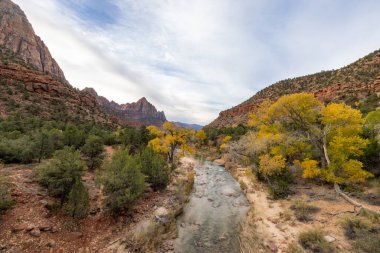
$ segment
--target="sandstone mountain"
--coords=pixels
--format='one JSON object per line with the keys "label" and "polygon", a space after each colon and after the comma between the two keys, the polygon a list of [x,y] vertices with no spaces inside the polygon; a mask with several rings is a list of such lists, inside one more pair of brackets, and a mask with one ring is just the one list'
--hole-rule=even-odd
{"label": "sandstone mountain", "polygon": [[103,97],[98,96],[94,89],[86,89],[82,91],[72,87],[66,80],[62,71],[41,39],[37,36],[23,11],[10,0],[0,0],[0,109],[0,116],[6,116],[16,113],[26,116],[38,116],[60,120],[92,121],[109,125],[145,125],[150,124],[161,125],[166,119],[164,113],[157,111],[155,107],[144,98],[134,103],[120,105]]}
{"label": "sandstone mountain", "polygon": [[98,95],[96,91],[92,88],[86,88],[82,91],[87,92],[96,98],[96,100],[105,112],[115,118],[118,118],[123,124],[134,125],[161,125],[167,120],[163,111],[157,111],[156,107],[149,102],[145,97],[142,98],[136,102],[123,104],[119,104],[113,101],[109,101],[107,98]]}
{"label": "sandstone mountain", "polygon": [[239,124],[244,124],[247,122],[249,113],[253,111],[266,99],[274,100],[284,95],[293,93],[304,92],[313,92],[317,98],[325,102],[333,101],[337,102],[341,101],[349,104],[355,107],[362,103],[370,103],[370,107],[373,109],[380,106],[380,49],[370,54],[347,66],[337,70],[328,71],[324,71],[314,74],[280,81],[258,92],[252,97],[246,101],[230,109],[220,112],[219,117],[205,127],[208,128],[218,128],[235,126]]}
{"label": "sandstone mountain", "polygon": [[23,116],[38,116],[50,119],[59,120],[94,121],[105,124],[113,124],[101,109],[94,97],[86,93],[73,88],[69,84],[58,81],[50,75],[37,70],[31,65],[16,57],[10,50],[0,47],[0,116],[4,117],[12,114],[17,113]]}
{"label": "sandstone mountain", "polygon": [[48,49],[42,40],[35,34],[33,29],[27,18],[22,10],[10,0],[0,0],[0,45],[10,50],[14,53],[15,56],[34,66],[37,70],[51,75],[55,79],[62,82],[67,82],[62,71],[56,62],[52,57]]}

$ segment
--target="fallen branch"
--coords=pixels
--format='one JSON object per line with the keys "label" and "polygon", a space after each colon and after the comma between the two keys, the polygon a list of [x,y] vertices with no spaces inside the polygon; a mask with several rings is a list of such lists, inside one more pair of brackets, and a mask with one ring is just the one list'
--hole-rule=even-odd
{"label": "fallen branch", "polygon": [[[368,211],[368,212],[376,214],[380,214],[380,212],[376,211],[364,206],[364,205],[356,201],[351,198],[346,194],[342,191],[337,183],[334,183],[334,188],[336,192],[348,202],[353,205],[354,205],[354,211],[358,213],[362,210]],[[357,212],[356,209],[356,208],[359,208]]]}
{"label": "fallen branch", "polygon": [[342,215],[340,214],[348,213],[352,213],[357,215],[360,214],[355,211],[341,211],[343,212],[329,213],[325,213],[332,216]]}

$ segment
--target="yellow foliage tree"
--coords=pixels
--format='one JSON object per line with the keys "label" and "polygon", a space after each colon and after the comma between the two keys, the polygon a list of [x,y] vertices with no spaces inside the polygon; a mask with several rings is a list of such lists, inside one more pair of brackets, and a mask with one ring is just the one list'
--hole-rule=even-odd
{"label": "yellow foliage tree", "polygon": [[186,129],[182,128],[175,124],[171,122],[165,122],[160,130],[157,126],[149,126],[148,129],[150,133],[157,136],[149,142],[148,145],[150,147],[156,152],[161,153],[166,155],[168,160],[172,164],[174,164],[176,151],[178,155],[184,155],[187,153],[193,152],[192,148],[187,143],[194,134],[194,130]]}
{"label": "yellow foliage tree", "polygon": [[[259,129],[258,136],[271,136],[272,139],[276,136],[282,136],[283,141],[279,142],[273,141],[269,152],[273,155],[281,154],[288,159],[291,157],[289,153],[295,154],[295,150],[299,149],[299,147],[313,147],[315,153],[320,154],[314,158],[319,158],[320,161],[308,159],[310,155],[305,155],[300,164],[304,170],[303,177],[308,178],[319,177],[326,181],[334,183],[335,189],[347,200],[353,203],[349,198],[340,191],[339,184],[344,183],[354,183],[363,181],[373,175],[364,170],[361,162],[356,159],[363,154],[363,150],[369,142],[360,136],[364,121],[360,112],[344,104],[333,103],[325,106],[315,98],[313,94],[305,93],[298,93],[281,97],[267,109],[262,111],[260,124],[256,125]],[[266,162],[270,164],[269,157],[261,157],[260,164]]]}
{"label": "yellow foliage tree", "polygon": [[259,168],[259,172],[260,172],[265,176],[271,176],[275,174],[279,174],[285,167],[285,158],[281,155],[270,156],[269,154],[265,154],[260,156]]}
{"label": "yellow foliage tree", "polygon": [[228,135],[223,138],[223,142],[220,146],[220,149],[226,149],[228,143],[232,138],[233,137]]}
{"label": "yellow foliage tree", "polygon": [[195,135],[196,139],[198,140],[200,144],[203,144],[206,138],[207,138],[206,133],[202,128],[201,130],[197,131]]}

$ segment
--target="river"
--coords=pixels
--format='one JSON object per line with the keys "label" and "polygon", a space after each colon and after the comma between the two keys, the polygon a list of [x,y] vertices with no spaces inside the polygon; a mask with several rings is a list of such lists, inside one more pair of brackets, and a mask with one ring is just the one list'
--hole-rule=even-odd
{"label": "river", "polygon": [[240,251],[238,234],[239,232],[240,223],[245,217],[249,209],[249,204],[240,188],[239,184],[223,167],[218,166],[206,161],[207,162],[200,162],[196,169],[196,175],[193,189],[188,202],[184,209],[183,215],[178,218],[178,223],[179,236],[175,242],[175,252],[180,253],[225,253],[234,253]]}

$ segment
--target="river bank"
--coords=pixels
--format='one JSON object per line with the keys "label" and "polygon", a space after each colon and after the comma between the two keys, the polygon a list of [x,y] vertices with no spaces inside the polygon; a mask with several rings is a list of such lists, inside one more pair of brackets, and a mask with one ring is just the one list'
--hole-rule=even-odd
{"label": "river bank", "polygon": [[[291,195],[284,199],[274,200],[269,197],[267,186],[258,180],[248,167],[241,167],[227,162],[228,166],[228,170],[231,174],[240,184],[251,206],[250,210],[240,232],[241,252],[244,253],[267,252],[275,252],[279,253],[288,252],[306,252],[298,244],[300,234],[312,230],[316,229],[323,232],[324,238],[332,249],[338,252],[356,252],[343,227],[343,223],[349,219],[354,219],[358,215],[354,210],[353,206],[348,203],[338,196],[332,187],[326,186],[322,186],[300,182],[291,186]],[[299,210],[294,207],[299,204],[313,208],[313,212],[304,217],[300,216]],[[379,206],[373,205],[369,205],[375,210],[380,208]]]}
{"label": "river bank", "polygon": [[174,241],[177,237],[178,232],[177,227],[177,217],[182,214],[184,206],[187,202],[194,183],[194,169],[198,162],[194,158],[186,157],[182,157],[178,166],[173,172],[171,177],[171,181],[166,190],[165,198],[160,203],[149,210],[145,210],[146,214],[146,218],[136,223],[124,228],[124,232],[110,243],[105,252],[114,253],[137,252],[144,252],[167,253],[174,252]]}

